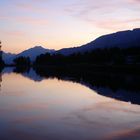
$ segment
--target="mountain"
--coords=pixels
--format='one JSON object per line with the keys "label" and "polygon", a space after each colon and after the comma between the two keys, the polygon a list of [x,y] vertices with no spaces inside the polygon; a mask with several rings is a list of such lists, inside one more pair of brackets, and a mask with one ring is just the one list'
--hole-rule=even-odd
{"label": "mountain", "polygon": [[55,50],[46,49],[40,46],[36,46],[33,48],[31,48],[20,53],[15,56],[18,57],[22,56],[26,57],[30,57],[31,61],[34,61],[38,55],[48,53],[53,53],[54,51]]}
{"label": "mountain", "polygon": [[8,53],[3,52],[3,60],[4,60],[6,64],[12,64],[13,63],[13,59],[19,57],[23,56],[24,57],[30,57],[30,60],[33,62],[36,58],[38,55],[48,53],[53,53],[55,50],[46,49],[40,46],[36,46],[33,48],[31,48],[22,52],[18,54],[14,54]]}
{"label": "mountain", "polygon": [[5,63],[8,64],[12,64],[13,62],[13,60],[16,56],[16,54],[9,53],[3,52],[2,56]]}
{"label": "mountain", "polygon": [[81,53],[88,51],[90,51],[98,48],[102,49],[105,48],[109,48],[116,47],[123,48],[136,47],[136,46],[140,47],[140,28],[138,29],[136,29],[124,31],[117,32],[112,34],[104,35],[87,44],[83,45],[79,47],[69,48],[65,48],[57,51],[56,53],[57,53],[65,55],[69,55],[71,54],[80,52]]}

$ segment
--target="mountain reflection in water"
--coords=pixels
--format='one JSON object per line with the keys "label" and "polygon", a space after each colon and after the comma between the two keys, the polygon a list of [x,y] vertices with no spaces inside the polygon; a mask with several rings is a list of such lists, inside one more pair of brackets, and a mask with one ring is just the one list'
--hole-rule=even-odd
{"label": "mountain reflection in water", "polygon": [[24,69],[20,68],[5,68],[2,72],[2,74],[7,73],[12,73],[12,72],[20,74],[25,77],[37,82],[39,82],[45,79],[50,79],[56,78],[60,80],[69,81],[79,83],[95,91],[99,94],[103,96],[110,97],[118,100],[140,105],[140,84],[139,86],[140,80],[140,75],[128,74],[116,74],[102,73],[94,72],[89,74],[83,73],[76,73],[66,70],[61,71],[61,69],[56,70],[47,68],[48,69],[41,68],[32,69],[34,68],[28,69],[29,68]]}

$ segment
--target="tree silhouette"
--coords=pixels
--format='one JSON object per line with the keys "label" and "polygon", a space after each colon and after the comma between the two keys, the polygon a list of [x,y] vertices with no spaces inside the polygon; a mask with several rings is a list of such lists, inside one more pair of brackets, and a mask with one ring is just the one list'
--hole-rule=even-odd
{"label": "tree silhouette", "polygon": [[15,58],[13,61],[16,66],[30,66],[31,62],[29,57],[25,57],[21,56],[22,57]]}
{"label": "tree silhouette", "polygon": [[4,62],[2,58],[2,53],[3,53],[1,49],[2,45],[1,44],[1,40],[0,43],[0,66],[4,66]]}
{"label": "tree silhouette", "polygon": [[[118,65],[135,64],[140,64],[140,47],[135,47],[131,46],[133,47],[121,49],[118,47],[113,47],[100,49],[96,49],[89,52],[88,51],[83,53],[75,53],[71,55],[67,56],[60,54],[54,54],[52,55],[48,53],[44,54],[42,54],[36,58],[34,65],[59,65],[76,64],[80,64],[82,63],[87,64],[104,65]],[[131,62],[130,60],[131,57]]]}

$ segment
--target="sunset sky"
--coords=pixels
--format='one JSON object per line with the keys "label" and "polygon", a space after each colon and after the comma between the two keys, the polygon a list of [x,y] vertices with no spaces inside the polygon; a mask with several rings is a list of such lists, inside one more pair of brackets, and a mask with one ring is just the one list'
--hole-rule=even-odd
{"label": "sunset sky", "polygon": [[87,43],[100,36],[104,34],[115,32],[121,30],[126,30],[140,27],[140,0],[0,0],[0,39],[3,45],[3,50],[7,52],[17,53],[29,48],[40,45],[46,48],[55,49],[57,50],[61,48],[72,47],[78,46]]}

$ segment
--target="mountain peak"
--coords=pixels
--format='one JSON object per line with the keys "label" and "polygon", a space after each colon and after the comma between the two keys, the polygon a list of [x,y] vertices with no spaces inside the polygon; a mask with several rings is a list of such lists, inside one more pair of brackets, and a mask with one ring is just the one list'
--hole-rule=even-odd
{"label": "mountain peak", "polygon": [[46,49],[44,47],[40,46],[36,46],[31,48],[29,49]]}
{"label": "mountain peak", "polygon": [[28,51],[43,50],[50,50],[48,49],[47,49],[41,46],[37,46],[30,48],[26,50],[25,50],[22,52],[21,53]]}

